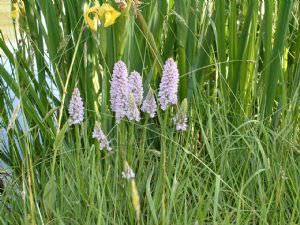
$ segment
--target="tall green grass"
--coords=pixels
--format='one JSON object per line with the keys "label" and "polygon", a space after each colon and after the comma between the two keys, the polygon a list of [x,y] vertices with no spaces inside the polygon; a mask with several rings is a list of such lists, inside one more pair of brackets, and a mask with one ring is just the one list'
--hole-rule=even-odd
{"label": "tall green grass", "polygon": [[[143,0],[137,9],[136,1],[127,1],[128,7],[114,25],[108,28],[101,27],[97,32],[90,31],[83,21],[83,5],[86,1],[59,1],[25,0],[26,12],[19,17],[17,42],[11,45],[0,36],[0,48],[4,55],[0,64],[0,123],[7,130],[8,144],[1,143],[0,159],[13,171],[5,192],[1,197],[0,220],[4,224],[196,224],[257,224],[298,224],[300,219],[299,179],[299,123],[300,31],[299,2],[290,0],[283,1],[225,0],[216,1],[192,0]],[[189,109],[189,131],[181,133],[175,132],[170,121],[174,109],[165,114],[159,111],[157,120],[144,119],[138,124],[123,122],[116,127],[109,103],[110,80],[113,64],[120,59],[127,63],[130,71],[136,70],[142,73],[145,91],[151,85],[156,90],[161,78],[163,62],[170,56],[177,61],[180,74],[180,99],[188,98]],[[74,87],[80,87],[85,106],[85,122],[76,130],[68,125],[67,107]],[[139,221],[132,200],[132,185],[120,177],[125,159],[136,172],[136,182],[140,199],[141,215]],[[112,141],[113,153],[101,152],[90,136],[96,120],[100,120],[104,130]]]}

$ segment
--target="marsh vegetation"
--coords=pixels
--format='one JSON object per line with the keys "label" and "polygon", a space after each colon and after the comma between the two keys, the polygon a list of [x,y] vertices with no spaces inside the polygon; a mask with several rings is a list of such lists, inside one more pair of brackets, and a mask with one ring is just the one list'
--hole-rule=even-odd
{"label": "marsh vegetation", "polygon": [[5,224],[123,224],[300,224],[300,146],[299,127],[300,49],[300,2],[295,0],[276,1],[236,0],[227,1],[223,0],[118,0],[112,1],[62,0],[12,0],[9,16],[16,30],[13,43],[0,35],[0,127],[2,131],[0,141],[0,158],[4,166],[0,171],[5,174],[3,191],[0,195],[0,223]]}

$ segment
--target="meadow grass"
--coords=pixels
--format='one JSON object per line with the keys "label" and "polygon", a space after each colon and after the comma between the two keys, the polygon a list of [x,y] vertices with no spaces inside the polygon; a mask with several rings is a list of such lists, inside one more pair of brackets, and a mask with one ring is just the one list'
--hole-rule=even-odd
{"label": "meadow grass", "polygon": [[[263,2],[252,0],[231,1],[177,0],[143,1],[127,0],[127,7],[121,10],[114,1],[108,2],[122,13],[110,27],[99,25],[96,32],[89,29],[83,18],[83,6],[86,1],[58,0],[49,1],[23,0],[24,8],[19,13],[15,45],[0,38],[0,49],[4,53],[0,65],[0,125],[3,129],[0,145],[0,159],[7,166],[0,171],[7,172],[4,191],[1,195],[0,220],[2,224],[197,224],[300,224],[299,123],[300,34],[299,2],[290,0],[282,1],[267,0]],[[129,71],[136,70],[142,74],[145,95],[151,85],[157,97],[164,62],[170,57],[176,60],[180,74],[179,91],[180,102],[186,98],[188,103],[188,130],[176,131],[172,119],[180,106],[169,107],[166,111],[158,109],[156,118],[150,118],[143,112],[141,122],[123,120],[118,124],[110,107],[110,81],[114,63],[121,59],[127,64]],[[68,107],[72,92],[75,87],[80,89],[84,103],[84,122],[78,125],[70,125]],[[92,132],[96,121],[101,122],[101,126],[110,141],[112,151],[101,151],[99,143],[92,138]],[[136,177],[129,180],[122,178],[122,172],[128,163]]]}

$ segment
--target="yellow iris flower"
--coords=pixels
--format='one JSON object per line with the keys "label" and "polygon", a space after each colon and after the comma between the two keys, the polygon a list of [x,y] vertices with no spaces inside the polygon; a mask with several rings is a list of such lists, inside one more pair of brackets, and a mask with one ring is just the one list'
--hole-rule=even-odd
{"label": "yellow iris flower", "polygon": [[[97,30],[98,18],[98,16],[95,9],[96,6],[89,8],[89,7],[86,3],[84,6],[84,19],[86,23],[89,27],[91,29],[95,31]],[[90,14],[93,14],[93,18],[90,17]]]}
{"label": "yellow iris flower", "polygon": [[104,17],[104,27],[106,27],[110,26],[115,23],[115,20],[122,14],[116,10],[110,5],[106,3],[105,3],[100,7],[99,6],[98,10],[99,17]]}
{"label": "yellow iris flower", "polygon": [[17,18],[19,15],[19,10],[20,12],[19,8],[18,3],[13,3],[11,9],[11,16],[13,20],[17,19]]}
{"label": "yellow iris flower", "polygon": [[16,20],[18,18],[20,14],[25,14],[25,6],[23,1],[21,0],[17,0],[18,1],[14,1],[12,4],[11,9],[11,16],[13,20]]}
{"label": "yellow iris flower", "polygon": [[[86,5],[85,3],[84,10],[84,19],[89,28],[95,31],[97,30],[97,26],[100,18],[101,19],[104,18],[104,27],[106,27],[110,26],[115,23],[115,20],[122,14],[116,10],[110,5],[107,3],[105,3],[100,6],[98,2],[96,1],[95,0],[95,5],[92,7],[88,7],[87,3]],[[90,15],[94,16],[91,19]]]}

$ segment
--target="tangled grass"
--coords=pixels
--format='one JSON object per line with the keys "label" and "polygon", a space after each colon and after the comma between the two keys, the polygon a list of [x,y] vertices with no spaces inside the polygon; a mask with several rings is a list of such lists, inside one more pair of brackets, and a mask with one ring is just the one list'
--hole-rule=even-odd
{"label": "tangled grass", "polygon": [[[66,0],[62,1],[12,0],[12,15],[16,32],[16,41],[9,42],[0,37],[0,48],[2,52],[0,67],[0,126],[3,130],[0,142],[0,158],[5,166],[0,170],[5,186],[0,198],[0,220],[2,224],[300,224],[299,127],[300,30],[299,1],[275,1],[235,0],[229,1],[189,0],[99,1],[99,6],[93,2]],[[145,98],[150,90],[159,104],[158,94],[164,63],[170,57],[176,61],[179,73],[178,104],[162,110],[160,104],[154,117],[143,113],[140,121],[123,119],[116,123],[115,110],[111,111],[110,92],[114,62],[121,60],[127,64],[129,72],[135,70],[141,73]],[[84,107],[84,117],[79,124],[70,125],[69,105],[74,88],[79,88]],[[111,151],[100,151],[103,135],[93,135],[95,123],[107,137]],[[188,119],[187,130],[177,131],[173,119],[186,121],[184,116],[177,111],[186,113]]]}

